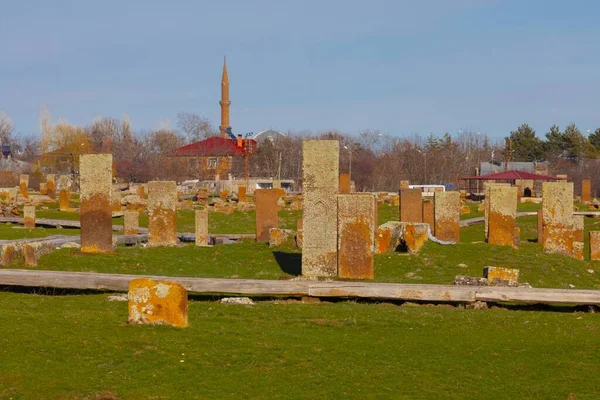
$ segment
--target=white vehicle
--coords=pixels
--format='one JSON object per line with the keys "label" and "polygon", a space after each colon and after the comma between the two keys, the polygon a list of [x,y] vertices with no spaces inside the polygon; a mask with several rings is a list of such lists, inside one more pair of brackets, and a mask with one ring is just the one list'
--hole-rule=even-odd
{"label": "white vehicle", "polygon": [[423,197],[424,196],[434,196],[434,192],[437,191],[445,191],[445,186],[443,185],[409,185],[409,188],[414,189],[421,189]]}

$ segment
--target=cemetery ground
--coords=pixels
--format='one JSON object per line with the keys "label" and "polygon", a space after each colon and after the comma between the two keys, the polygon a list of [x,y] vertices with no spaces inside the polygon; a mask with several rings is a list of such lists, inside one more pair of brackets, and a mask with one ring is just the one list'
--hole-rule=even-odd
{"label": "cemetery ground", "polygon": [[[40,290],[0,291],[0,398],[432,398],[520,398],[599,399],[600,315],[587,307],[543,307],[508,305],[478,311],[449,305],[418,305],[386,302],[330,301],[306,304],[296,299],[264,298],[253,306],[219,304],[217,296],[190,296],[189,329],[127,325],[127,304],[107,301],[109,293]],[[579,261],[563,256],[543,254],[537,241],[536,217],[520,217],[521,247],[517,250],[483,243],[483,223],[461,229],[461,243],[450,247],[428,242],[417,256],[394,253],[375,256],[375,282],[431,283],[451,284],[456,275],[481,276],[484,265],[520,268],[520,280],[535,287],[600,289],[600,262]],[[73,249],[63,249],[41,257],[37,269],[226,278],[288,279],[300,274],[300,251],[289,243],[273,248],[248,240],[239,244],[199,248],[191,244],[173,248],[120,247],[111,255],[84,255]],[[209,233],[254,233],[254,212],[210,213]],[[0,224],[2,239],[80,233],[77,229],[26,230],[19,226]],[[193,210],[178,211],[178,232],[194,232]],[[80,219],[77,213],[62,213],[52,208],[38,212],[38,218]],[[379,223],[397,219],[397,206],[380,205]],[[280,227],[293,229],[300,212],[281,211]],[[585,218],[586,231],[600,228],[600,219]],[[518,211],[535,211],[540,205],[522,204]],[[474,212],[461,218],[479,216]],[[123,223],[117,217],[112,224]],[[142,217],[139,226],[147,226]]]}

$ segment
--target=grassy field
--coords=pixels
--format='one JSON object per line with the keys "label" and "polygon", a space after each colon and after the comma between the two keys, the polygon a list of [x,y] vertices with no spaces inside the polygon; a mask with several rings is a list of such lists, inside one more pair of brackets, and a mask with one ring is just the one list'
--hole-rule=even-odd
{"label": "grassy field", "polygon": [[182,398],[253,399],[422,399],[567,399],[571,393],[579,400],[599,398],[600,314],[539,311],[475,310],[435,307],[410,307],[387,304],[334,303],[262,302],[254,306],[224,305],[208,301],[191,301],[189,311],[190,327],[186,329],[126,325],[127,303],[105,301],[106,295],[45,296],[26,294],[0,293],[0,357],[0,398],[25,399],[63,399],[103,398],[148,399]]}

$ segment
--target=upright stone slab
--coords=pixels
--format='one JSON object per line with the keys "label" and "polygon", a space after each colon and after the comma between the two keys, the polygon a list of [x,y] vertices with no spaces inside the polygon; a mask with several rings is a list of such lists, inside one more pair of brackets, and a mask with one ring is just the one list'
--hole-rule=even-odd
{"label": "upright stone slab", "polygon": [[447,191],[445,192],[437,191],[434,193],[435,201],[434,207],[435,227],[435,237],[443,241],[459,242],[460,238],[460,228],[459,224],[461,205],[459,192],[455,191]]}
{"label": "upright stone slab", "polygon": [[34,229],[36,224],[36,210],[34,205],[26,205],[23,207],[24,227],[27,229]]}
{"label": "upright stone slab", "polygon": [[256,240],[259,242],[269,242],[269,233],[270,229],[278,227],[278,189],[255,189],[256,209]]}
{"label": "upright stone slab", "polygon": [[596,260],[596,261],[600,260],[600,231],[590,231],[589,233],[590,251],[590,260]]}
{"label": "upright stone slab", "polygon": [[419,251],[428,240],[428,230],[427,232],[428,224],[422,223],[402,222],[403,226],[403,233],[401,243],[401,248],[409,253],[414,254],[418,253]]}
{"label": "upright stone slab", "polygon": [[[129,284],[128,303],[129,314],[128,319],[128,324],[165,324],[177,327],[188,327],[188,301],[186,289],[174,282],[162,281],[156,281],[145,278],[137,279],[131,280]],[[151,188],[148,193],[151,195]]]}
{"label": "upright stone slab", "polygon": [[112,187],[111,190],[111,211],[115,213],[118,213],[122,211],[121,198],[121,192],[119,189]]}
{"label": "upright stone slab", "polygon": [[208,212],[205,208],[205,210],[195,210],[195,242],[196,246],[209,246],[208,219]]}
{"label": "upright stone slab", "polygon": [[173,246],[177,244],[176,221],[176,208],[178,200],[176,186],[176,182],[172,181],[152,181],[148,183],[148,246]]}
{"label": "upright stone slab", "polygon": [[28,197],[29,175],[25,174],[21,174],[20,176],[19,183],[19,187],[20,193],[24,198],[28,198]]}
{"label": "upright stone slab", "polygon": [[514,187],[493,186],[489,188],[489,204],[488,227],[488,243],[497,245],[517,247],[515,240],[518,188]]}
{"label": "upright stone slab", "polygon": [[572,255],[574,259],[583,260],[584,258],[584,215],[573,215],[573,251]]}
{"label": "upright stone slab", "polygon": [[419,223],[423,222],[423,216],[422,193],[421,189],[401,189],[399,196],[399,206],[400,222],[414,222]]}
{"label": "upright stone slab", "polygon": [[41,195],[47,195],[47,183],[43,182],[39,184],[39,191]]}
{"label": "upright stone slab", "polygon": [[[46,177],[46,187],[47,193],[45,194],[53,200],[55,200],[56,194],[56,189],[55,174],[47,174]],[[112,178],[112,165],[111,167],[111,180]]]}
{"label": "upright stone slab", "polygon": [[349,194],[350,192],[350,175],[345,173],[339,175],[339,193],[342,194]]}
{"label": "upright stone slab", "polygon": [[343,194],[338,196],[338,269],[339,277],[351,279],[374,279],[374,238],[377,227],[375,218],[376,212],[376,203],[372,194]]}
{"label": "upright stone slab", "polygon": [[542,186],[543,232],[542,244],[544,252],[552,254],[560,254],[572,256],[573,252],[573,182],[544,182]]}
{"label": "upright stone slab", "polygon": [[139,211],[124,211],[124,235],[137,235],[139,232]]}
{"label": "upright stone slab", "polygon": [[80,192],[81,206],[80,210],[81,216],[81,251],[86,253],[112,252],[112,216],[110,206],[110,197],[112,182],[112,154],[87,154],[80,156]]}
{"label": "upright stone slab", "polygon": [[435,226],[434,213],[434,202],[432,198],[431,200],[427,200],[423,201],[423,222],[429,224],[432,234],[435,235],[434,230]]}
{"label": "upright stone slab", "polygon": [[238,186],[238,201],[239,203],[243,203],[247,201],[247,191],[246,186]]}
{"label": "upright stone slab", "polygon": [[483,181],[484,187],[484,237],[487,242],[489,235],[489,223],[490,203],[489,198],[490,200],[490,191],[493,186],[511,187],[511,183],[499,183]]}
{"label": "upright stone slab", "polygon": [[325,276],[337,276],[337,251],[338,242],[337,237],[337,198],[339,187],[339,142],[335,140],[308,140],[303,142],[303,234],[302,275],[314,277]]}
{"label": "upright stone slab", "polygon": [[70,175],[59,175],[59,210],[65,212],[70,210],[70,200],[71,194],[70,187],[71,189]]}
{"label": "upright stone slab", "polygon": [[581,201],[584,202],[589,202],[592,200],[591,191],[591,180],[589,179],[584,179],[581,184],[582,188],[581,195]]}

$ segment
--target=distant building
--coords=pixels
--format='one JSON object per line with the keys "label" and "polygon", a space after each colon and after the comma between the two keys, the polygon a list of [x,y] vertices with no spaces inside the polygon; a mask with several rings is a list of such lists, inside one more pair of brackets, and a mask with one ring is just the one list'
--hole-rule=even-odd
{"label": "distant building", "polygon": [[252,139],[254,140],[259,144],[266,140],[276,141],[277,139],[281,137],[285,137],[286,135],[280,132],[270,129],[269,130],[265,130],[260,132],[255,135],[254,135]]}
{"label": "distant building", "polygon": [[508,162],[506,168],[504,161],[497,161],[491,162],[481,162],[478,175],[485,175],[507,171],[518,171],[542,175],[548,175],[548,162]]}

